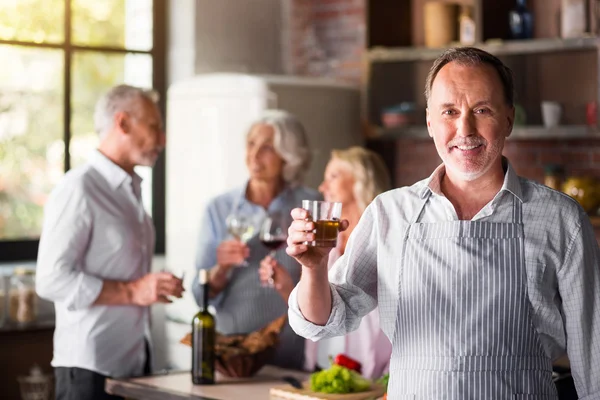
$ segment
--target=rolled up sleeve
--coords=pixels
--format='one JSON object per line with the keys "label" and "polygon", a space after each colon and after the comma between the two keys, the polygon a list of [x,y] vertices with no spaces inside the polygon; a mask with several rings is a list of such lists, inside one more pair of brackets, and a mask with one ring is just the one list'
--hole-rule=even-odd
{"label": "rolled up sleeve", "polygon": [[78,190],[70,190],[65,185],[57,189],[50,198],[45,208],[44,222],[38,252],[36,272],[36,291],[39,296],[53,302],[59,302],[65,305],[68,310],[72,311],[86,308],[92,305],[102,290],[103,280],[97,277],[85,273],[82,268],[82,263],[90,238],[92,222],[92,216],[86,205],[85,196]]}
{"label": "rolled up sleeve", "polygon": [[332,309],[327,323],[322,326],[313,324],[305,319],[298,305],[298,286],[293,290],[288,301],[289,308],[288,315],[290,325],[297,334],[313,341],[331,337],[344,335],[357,329],[362,318],[376,307],[377,303],[377,241],[376,222],[374,218],[372,208],[368,207],[349,239],[345,254],[339,258],[329,272],[329,282],[332,298]]}
{"label": "rolled up sleeve", "polygon": [[592,400],[600,400],[600,250],[595,238],[594,232],[587,216],[582,215],[580,228],[573,236],[566,254],[562,268],[558,272],[560,294],[562,299],[564,320],[567,337],[567,351],[576,388],[581,399]]}

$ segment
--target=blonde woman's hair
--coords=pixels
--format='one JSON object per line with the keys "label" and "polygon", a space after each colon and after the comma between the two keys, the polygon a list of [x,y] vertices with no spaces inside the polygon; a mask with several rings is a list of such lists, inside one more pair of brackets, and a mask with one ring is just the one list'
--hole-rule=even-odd
{"label": "blonde woman's hair", "polygon": [[287,111],[281,110],[270,109],[264,111],[260,117],[254,122],[248,131],[248,134],[255,125],[262,124],[270,126],[274,129],[274,147],[276,152],[285,162],[282,173],[284,181],[292,186],[296,186],[302,183],[305,174],[309,168],[311,161],[311,153],[309,146],[308,139],[303,125],[297,117]]}
{"label": "blonde woman's hair", "polygon": [[356,199],[361,212],[365,210],[368,205],[377,195],[391,189],[391,181],[389,172],[383,160],[377,153],[359,146],[355,146],[344,150],[333,150],[331,154],[332,159],[337,159],[347,163],[354,177],[355,181],[353,189],[353,193]]}

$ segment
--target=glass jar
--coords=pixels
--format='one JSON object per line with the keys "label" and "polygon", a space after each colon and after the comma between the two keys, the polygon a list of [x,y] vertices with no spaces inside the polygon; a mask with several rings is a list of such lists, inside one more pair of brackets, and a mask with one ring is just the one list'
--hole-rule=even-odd
{"label": "glass jar", "polygon": [[37,318],[37,296],[35,290],[35,271],[30,269],[22,268],[16,268],[13,272],[11,279],[9,302],[9,317],[12,322],[21,323],[29,323],[34,322]]}

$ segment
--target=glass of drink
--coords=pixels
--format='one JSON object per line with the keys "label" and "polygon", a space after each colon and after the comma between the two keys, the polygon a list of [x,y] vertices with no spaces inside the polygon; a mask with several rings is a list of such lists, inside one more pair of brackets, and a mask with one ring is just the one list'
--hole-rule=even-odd
{"label": "glass of drink", "polygon": [[[276,250],[285,244],[287,239],[287,230],[289,225],[289,221],[280,215],[272,215],[265,219],[262,224],[259,236],[261,243],[270,249],[269,256],[275,258]],[[269,288],[274,286],[273,276],[271,275],[266,283]]]}
{"label": "glass of drink", "polygon": [[315,201],[311,200],[302,200],[302,208],[308,211],[309,215],[308,219],[314,221],[315,227],[313,232],[315,236],[313,241],[304,242],[307,246],[322,247],[336,247],[342,208],[342,204],[338,202]]}
{"label": "glass of drink", "polygon": [[[254,226],[250,218],[240,214],[230,214],[226,220],[226,224],[228,231],[235,239],[245,243],[251,238],[254,232]],[[245,266],[249,264],[245,261],[240,265]]]}

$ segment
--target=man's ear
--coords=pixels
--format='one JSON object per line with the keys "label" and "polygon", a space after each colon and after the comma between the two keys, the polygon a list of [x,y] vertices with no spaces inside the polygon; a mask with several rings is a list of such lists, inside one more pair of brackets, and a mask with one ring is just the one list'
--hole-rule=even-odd
{"label": "man's ear", "polygon": [[515,108],[513,105],[508,112],[507,121],[508,126],[507,127],[508,131],[507,132],[506,137],[509,137],[511,134],[514,126],[515,116]]}
{"label": "man's ear", "polygon": [[426,108],[426,123],[429,136],[433,138],[433,135],[431,131],[430,113],[428,108]]}
{"label": "man's ear", "polygon": [[117,112],[115,115],[115,126],[123,133],[128,134],[130,129],[128,116],[127,113],[123,112]]}

